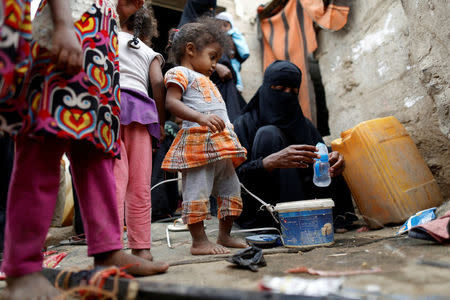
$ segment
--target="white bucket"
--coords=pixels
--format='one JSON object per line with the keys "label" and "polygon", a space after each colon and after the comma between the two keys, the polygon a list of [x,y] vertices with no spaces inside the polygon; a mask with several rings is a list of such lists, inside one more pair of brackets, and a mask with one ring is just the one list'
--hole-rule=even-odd
{"label": "white bucket", "polygon": [[315,200],[309,200],[278,203],[274,210],[278,212],[282,234],[283,245],[287,247],[302,248],[314,246],[324,246],[334,244],[334,234],[332,208],[334,204],[333,200],[329,199],[317,199]]}

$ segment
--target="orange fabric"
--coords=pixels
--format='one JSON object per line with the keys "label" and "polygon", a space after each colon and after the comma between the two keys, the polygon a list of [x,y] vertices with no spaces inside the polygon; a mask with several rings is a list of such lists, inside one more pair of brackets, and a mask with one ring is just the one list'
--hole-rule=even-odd
{"label": "orange fabric", "polygon": [[194,127],[180,130],[166,155],[161,168],[167,171],[174,171],[192,168],[202,166],[215,161],[230,158],[235,168],[245,161],[247,151],[241,145],[230,124],[221,132],[214,133],[206,126]]}
{"label": "orange fabric", "polygon": [[183,223],[187,225],[197,223],[209,219],[211,219],[211,215],[209,209],[209,199],[203,199],[205,200],[187,201],[183,201],[182,206],[182,217]]}
{"label": "orange fabric", "polygon": [[325,8],[323,1],[311,0],[300,0],[301,3],[305,10],[314,21],[321,26],[327,29],[336,31],[343,28],[347,21],[348,14],[350,9],[346,1],[333,1]]}
{"label": "orange fabric", "polygon": [[[209,199],[203,199],[205,200],[187,201],[183,201],[182,206],[182,217],[183,223],[188,225],[197,223],[211,218],[209,207]],[[239,197],[217,197],[218,205],[218,219],[222,219],[228,216],[232,216],[237,217],[241,214],[243,205],[242,204],[242,199]]]}
{"label": "orange fabric", "polygon": [[188,79],[187,77],[182,71],[174,69],[168,70],[165,76],[164,79],[165,86],[168,86],[168,82],[173,83],[180,86],[181,87],[183,92],[185,92],[188,85]]}
{"label": "orange fabric", "polygon": [[307,56],[317,49],[317,42],[313,22],[314,21],[324,28],[335,30],[339,30],[346,24],[349,8],[346,0],[331,0],[329,5],[326,8],[322,0],[289,0],[283,9],[268,18],[260,20],[260,24],[262,33],[263,55],[263,61],[264,69],[275,60],[289,60],[298,66],[302,72],[302,81],[299,94],[299,102],[302,108],[303,114],[314,122],[315,118],[314,112],[315,102],[313,88],[308,70],[307,60]]}
{"label": "orange fabric", "polygon": [[221,196],[217,197],[218,205],[218,219],[222,219],[229,216],[233,216],[236,217],[241,215],[242,209],[243,206],[241,197],[234,196],[226,197],[219,197]]}

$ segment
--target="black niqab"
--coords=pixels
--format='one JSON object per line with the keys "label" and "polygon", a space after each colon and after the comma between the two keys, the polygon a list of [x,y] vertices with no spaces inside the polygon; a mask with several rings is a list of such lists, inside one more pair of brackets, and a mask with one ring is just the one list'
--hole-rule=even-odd
{"label": "black niqab", "polygon": [[246,128],[256,127],[252,131],[256,132],[257,128],[267,125],[274,125],[281,129],[292,144],[306,144],[313,145],[322,140],[321,136],[311,122],[304,116],[298,100],[298,96],[294,94],[278,90],[272,89],[271,86],[281,86],[295,88],[299,88],[301,83],[302,74],[299,68],[291,62],[277,60],[268,66],[264,74],[263,83],[255,95],[244,109],[243,114],[249,113],[252,116],[250,121],[254,124],[246,124]]}
{"label": "black niqab", "polygon": [[216,0],[188,0],[184,8],[178,28],[187,23],[195,22],[200,16],[211,14],[212,17],[215,11],[213,11],[216,7]]}

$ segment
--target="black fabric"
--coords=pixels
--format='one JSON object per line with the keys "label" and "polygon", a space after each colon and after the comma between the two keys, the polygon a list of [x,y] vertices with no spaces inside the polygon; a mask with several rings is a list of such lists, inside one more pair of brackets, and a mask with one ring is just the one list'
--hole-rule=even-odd
{"label": "black fabric", "polygon": [[204,15],[209,15],[213,16],[216,5],[216,0],[188,0],[184,8],[178,28],[187,23],[193,22],[198,18]]}
{"label": "black fabric", "polygon": [[[178,190],[178,185],[176,181],[160,185],[151,191],[152,211],[152,221],[156,221],[164,218],[172,217],[177,208],[180,197]],[[161,166],[165,156],[169,149],[179,129],[178,125],[170,120],[165,123],[165,129],[166,137],[154,154],[153,157],[153,164],[151,182],[152,187],[164,180],[177,178],[177,173],[173,173],[167,172],[161,169]]]}
{"label": "black fabric", "polygon": [[227,258],[227,261],[236,264],[240,268],[249,269],[254,272],[257,272],[259,267],[263,267],[267,265],[264,257],[263,256],[263,250],[253,245],[252,246],[239,251],[231,257]]}
{"label": "black fabric", "polygon": [[[280,202],[288,202],[301,200],[327,198],[332,198],[335,203],[335,207],[333,211],[335,219],[338,215],[347,216],[346,212],[354,212],[350,191],[347,186],[343,176],[339,176],[332,179],[330,186],[320,188],[314,185],[312,180],[313,176],[313,171],[311,167],[304,169],[299,168],[281,169],[276,169],[270,172],[266,171],[263,167],[262,162],[262,158],[279,151],[290,145],[289,141],[282,131],[274,125],[267,125],[258,129],[255,135],[253,146],[248,152],[248,160],[236,170],[241,182],[253,193],[269,204],[275,205]],[[265,209],[259,210],[261,204],[244,191],[242,191],[243,207],[243,211],[240,217],[235,222],[243,228],[252,228],[272,226],[277,226],[270,214]]]}
{"label": "black fabric", "polygon": [[[266,70],[264,76],[262,85],[246,107],[244,109],[242,119],[250,119],[241,121],[248,123],[246,127],[253,127],[251,131],[256,132],[257,128],[267,125],[274,125],[281,129],[287,137],[291,144],[306,144],[313,145],[323,140],[316,128],[312,125],[311,121],[304,116],[298,101],[298,95],[272,89],[272,85],[279,85],[294,88],[299,88],[302,76],[299,68],[295,65],[287,61],[274,61]],[[245,116],[248,112],[252,116]],[[250,136],[251,140],[254,137]]]}
{"label": "black fabric", "polygon": [[244,99],[239,92],[236,87],[236,75],[233,68],[232,69],[230,58],[224,53],[218,63],[222,64],[229,68],[232,73],[233,78],[224,82],[221,80],[216,72],[213,73],[210,78],[217,87],[226,105],[228,116],[232,123],[241,113],[246,104]]}
{"label": "black fabric", "polygon": [[74,212],[73,225],[74,231],[76,235],[80,235],[85,233],[83,222],[81,214],[81,210],[79,205],[79,201],[77,193],[75,187],[72,174],[72,168],[68,168],[71,175],[72,185],[72,192],[74,204]]}
{"label": "black fabric", "polygon": [[[280,202],[286,202],[319,198],[332,198],[335,202],[336,207],[334,211],[336,215],[343,214],[347,211],[354,212],[350,192],[342,176],[333,178],[330,186],[325,188],[318,188],[312,183],[313,171],[311,167],[304,169],[276,169],[270,172],[264,169],[262,159],[287,147],[294,144],[303,144],[314,145],[318,142],[323,142],[322,138],[311,122],[303,115],[296,95],[270,89],[270,85],[279,85],[293,87],[299,87],[301,80],[300,70],[291,63],[283,61],[276,61],[267,68],[262,85],[257,93],[245,108],[243,114],[233,122],[235,131],[241,143],[247,150],[247,161],[238,167],[236,171],[241,182],[252,192],[266,202],[274,205]],[[267,211],[259,210],[260,204],[248,194],[242,191],[243,211],[241,215],[236,221],[240,226],[246,228],[261,227],[275,225],[273,219]]]}
{"label": "black fabric", "polygon": [[12,139],[8,136],[2,136],[0,139],[0,252],[3,252],[4,240],[4,234],[6,219],[6,212],[7,198],[10,180],[12,172],[14,159],[14,143]]}
{"label": "black fabric", "polygon": [[[261,127],[268,125],[273,125],[280,129],[286,137],[288,145],[295,144],[305,144],[314,145],[318,142],[323,142],[322,138],[319,133],[310,120],[306,118],[303,114],[296,95],[274,90],[270,87],[273,85],[281,85],[295,88],[299,88],[301,81],[301,72],[299,68],[292,63],[285,61],[274,61],[266,70],[264,76],[263,83],[251,100],[244,108],[242,114],[233,123],[237,134],[241,143],[249,152],[248,156],[250,156],[257,130]],[[246,170],[249,166],[245,165],[252,162],[248,160],[239,168]]]}

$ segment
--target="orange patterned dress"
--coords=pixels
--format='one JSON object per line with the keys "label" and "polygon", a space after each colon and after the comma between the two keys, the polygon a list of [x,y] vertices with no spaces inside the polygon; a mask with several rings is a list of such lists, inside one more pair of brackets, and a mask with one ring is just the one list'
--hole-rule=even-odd
{"label": "orange patterned dress", "polygon": [[238,139],[228,118],[225,104],[217,88],[209,78],[199,73],[184,67],[175,67],[167,72],[165,76],[165,82],[166,86],[172,83],[180,86],[183,92],[183,102],[189,107],[204,114],[216,114],[224,120],[226,127],[222,132],[213,133],[207,126],[200,126],[199,124],[187,121],[183,121],[182,129],[178,133],[163,161],[162,168],[167,171],[175,171],[188,169],[206,165],[210,163],[224,159],[231,159],[233,163],[234,167],[236,167],[246,160],[246,149],[242,147]]}

